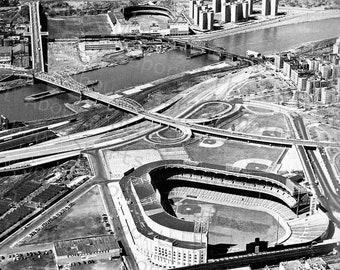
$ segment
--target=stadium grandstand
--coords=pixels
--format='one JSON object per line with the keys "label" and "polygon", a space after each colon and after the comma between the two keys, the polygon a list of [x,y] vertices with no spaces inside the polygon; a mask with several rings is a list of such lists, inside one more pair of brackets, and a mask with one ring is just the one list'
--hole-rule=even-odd
{"label": "stadium grandstand", "polygon": [[120,221],[127,227],[126,233],[134,249],[143,255],[152,263],[157,266],[167,268],[174,268],[205,263],[208,259],[208,248],[209,220],[202,217],[198,219],[188,220],[177,217],[172,203],[174,198],[188,198],[214,204],[225,205],[265,212],[276,218],[285,232],[275,243],[268,243],[272,246],[278,244],[288,245],[296,243],[307,243],[322,238],[327,234],[328,222],[321,222],[320,216],[324,214],[319,211],[315,215],[303,214],[298,215],[293,210],[297,203],[296,192],[294,186],[287,184],[289,180],[284,177],[273,174],[261,174],[237,170],[227,170],[209,164],[182,160],[163,160],[148,163],[126,172],[119,183],[119,191],[114,199]]}

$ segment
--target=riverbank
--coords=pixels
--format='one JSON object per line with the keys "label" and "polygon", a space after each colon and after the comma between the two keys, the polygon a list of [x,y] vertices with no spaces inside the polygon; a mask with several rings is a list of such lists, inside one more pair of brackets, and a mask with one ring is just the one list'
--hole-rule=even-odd
{"label": "riverbank", "polygon": [[154,54],[164,53],[172,49],[172,46],[165,43],[160,45],[158,44],[147,44],[142,41],[129,41],[131,42],[120,41],[122,48],[118,51],[112,49],[108,50],[90,50],[80,49],[80,47],[84,47],[81,41],[76,40],[63,42],[49,42],[48,47],[48,51],[49,73],[64,71],[70,75],[75,75],[110,67],[128,64],[130,61]]}
{"label": "riverbank", "polygon": [[282,26],[308,22],[325,20],[337,18],[340,18],[340,10],[325,10],[319,11],[311,10],[310,12],[302,13],[295,14],[290,16],[281,16],[274,19],[270,19],[265,21],[250,22],[246,24],[238,25],[235,27],[212,32],[208,32],[204,34],[194,36],[196,40],[206,41],[210,41],[225,37],[232,35],[244,33],[271,28]]}
{"label": "riverbank", "polygon": [[20,87],[22,87],[33,84],[32,83],[32,82],[22,79],[15,79],[17,80],[13,80],[4,82],[0,82],[0,92],[11,90]]}

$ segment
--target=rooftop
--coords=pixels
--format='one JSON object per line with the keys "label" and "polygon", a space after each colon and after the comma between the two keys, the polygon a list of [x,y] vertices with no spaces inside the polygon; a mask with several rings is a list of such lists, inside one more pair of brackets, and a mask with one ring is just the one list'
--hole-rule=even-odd
{"label": "rooftop", "polygon": [[104,235],[100,236],[82,238],[72,239],[54,242],[54,246],[56,251],[56,256],[67,256],[65,255],[74,256],[78,256],[84,254],[88,254],[101,252],[106,251],[106,252],[116,250],[120,248],[113,235]]}

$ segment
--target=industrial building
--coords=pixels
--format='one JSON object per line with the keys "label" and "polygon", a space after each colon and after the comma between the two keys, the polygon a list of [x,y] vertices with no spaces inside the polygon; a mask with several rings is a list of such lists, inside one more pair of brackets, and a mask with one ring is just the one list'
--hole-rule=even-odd
{"label": "industrial building", "polygon": [[57,264],[61,265],[74,263],[77,262],[82,262],[90,260],[107,259],[115,258],[119,257],[121,253],[121,249],[113,235],[103,235],[99,236],[95,236],[82,238],[71,239],[59,241],[54,242],[54,251],[56,259]]}
{"label": "industrial building", "polygon": [[1,47],[0,45],[0,67],[7,67],[11,65],[12,61],[12,46],[7,46]]}

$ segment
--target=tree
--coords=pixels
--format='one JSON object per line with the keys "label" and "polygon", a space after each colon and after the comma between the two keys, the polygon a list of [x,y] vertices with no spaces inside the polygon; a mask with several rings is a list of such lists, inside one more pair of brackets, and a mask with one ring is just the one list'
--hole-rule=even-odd
{"label": "tree", "polygon": [[21,17],[25,18],[25,20],[29,21],[30,17],[29,19],[29,7],[27,5],[23,5],[25,6],[22,6],[19,13]]}
{"label": "tree", "polygon": [[9,6],[9,1],[7,0],[0,0],[0,7],[4,7]]}

